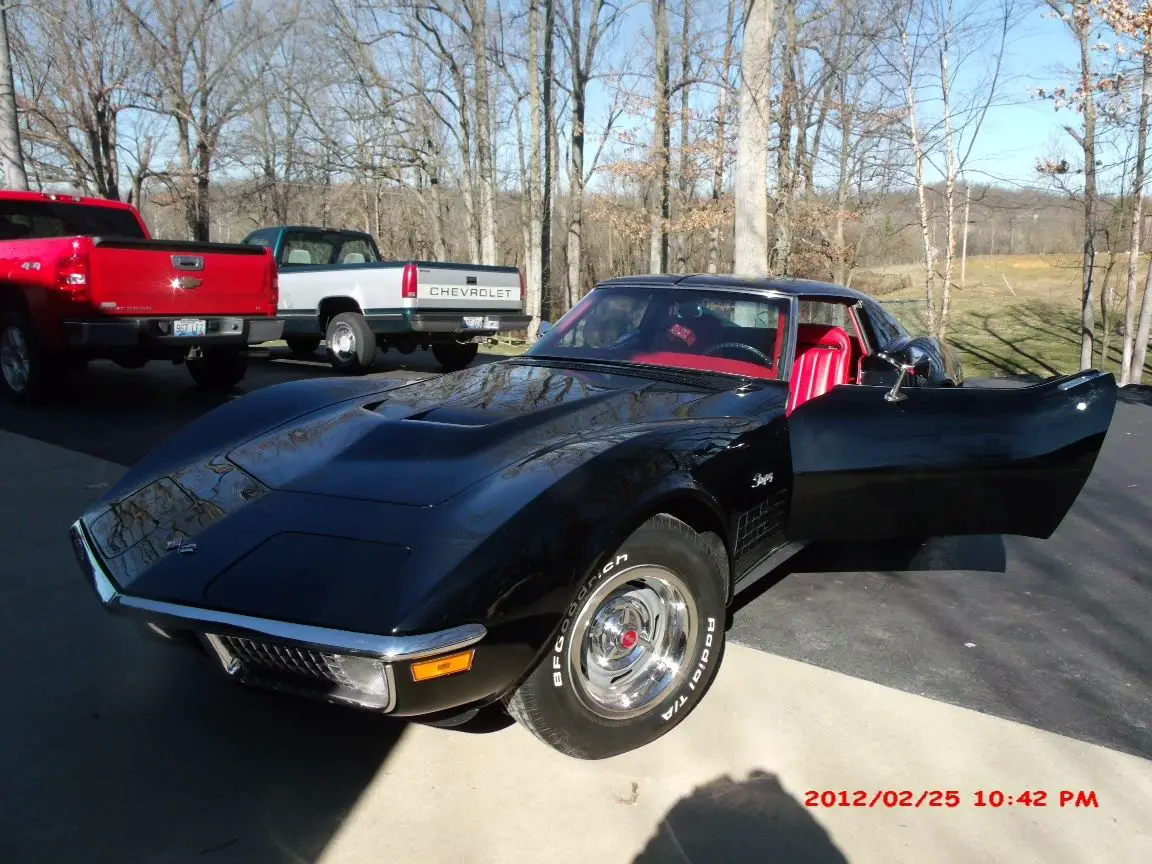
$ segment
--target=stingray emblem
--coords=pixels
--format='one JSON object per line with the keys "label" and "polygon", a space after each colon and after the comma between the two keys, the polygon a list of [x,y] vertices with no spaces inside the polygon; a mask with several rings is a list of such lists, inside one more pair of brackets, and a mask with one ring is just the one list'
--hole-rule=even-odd
{"label": "stingray emblem", "polygon": [[179,537],[173,537],[166,542],[166,551],[176,551],[180,554],[190,554],[196,552],[197,548],[196,543],[187,541],[183,538]]}
{"label": "stingray emblem", "polygon": [[770,472],[767,474],[756,474],[753,479],[752,488],[759,488],[767,485],[773,482],[774,474]]}

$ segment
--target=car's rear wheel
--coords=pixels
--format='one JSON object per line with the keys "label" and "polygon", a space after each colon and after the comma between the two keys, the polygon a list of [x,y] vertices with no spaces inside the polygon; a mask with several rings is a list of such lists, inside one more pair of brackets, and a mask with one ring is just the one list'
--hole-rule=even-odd
{"label": "car's rear wheel", "polygon": [[246,351],[233,350],[206,352],[200,357],[187,360],[186,364],[189,372],[196,384],[207,390],[217,392],[229,392],[245,377],[248,364],[248,356]]}
{"label": "car's rear wheel", "polygon": [[0,319],[0,382],[6,395],[11,401],[19,403],[32,403],[42,400],[60,380],[62,367],[59,357],[55,356],[40,343],[27,316],[19,311],[10,311]]}
{"label": "car's rear wheel", "polygon": [[285,338],[287,346],[293,355],[306,356],[314,354],[320,343],[320,337],[316,336],[294,336]]}
{"label": "car's rear wheel", "polygon": [[362,314],[354,312],[344,312],[333,317],[329,322],[326,329],[326,340],[331,364],[335,369],[348,374],[362,374],[370,370],[374,362],[377,346],[376,338]]}
{"label": "car's rear wheel", "polygon": [[445,372],[457,371],[466,367],[476,358],[479,346],[475,343],[442,342],[431,345],[433,354]]}
{"label": "car's rear wheel", "polygon": [[727,556],[715,534],[700,534],[673,517],[661,513],[642,525],[578,590],[547,653],[507,703],[509,713],[537,737],[565,754],[582,759],[606,758],[641,747],[668,733],[696,707],[718,670],[723,655]]}

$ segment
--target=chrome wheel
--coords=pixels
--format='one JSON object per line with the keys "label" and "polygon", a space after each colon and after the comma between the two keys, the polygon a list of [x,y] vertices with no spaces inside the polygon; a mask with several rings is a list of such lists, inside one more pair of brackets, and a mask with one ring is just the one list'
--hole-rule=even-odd
{"label": "chrome wheel", "polygon": [[0,337],[0,365],[5,382],[9,389],[15,393],[21,393],[26,389],[30,378],[31,362],[30,350],[26,336],[18,326],[8,326]]}
{"label": "chrome wheel", "polygon": [[626,720],[646,713],[683,680],[686,672],[685,660],[695,642],[698,624],[696,603],[685,583],[672,571],[661,566],[643,565],[623,570],[604,582],[587,598],[574,623],[568,653],[569,671],[579,697],[588,709],[605,719]]}
{"label": "chrome wheel", "polygon": [[339,323],[333,328],[328,340],[329,347],[336,356],[343,360],[353,357],[356,352],[356,336],[351,327],[344,323]]}

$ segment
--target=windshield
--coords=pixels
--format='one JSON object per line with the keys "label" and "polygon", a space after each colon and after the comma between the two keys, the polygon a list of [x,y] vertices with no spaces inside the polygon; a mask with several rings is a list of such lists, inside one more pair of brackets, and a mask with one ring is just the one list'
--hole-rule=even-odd
{"label": "windshield", "polygon": [[787,328],[787,299],[706,289],[699,290],[658,286],[614,286],[594,289],[574,307],[525,354],[529,356],[634,363],[770,379],[778,379]]}

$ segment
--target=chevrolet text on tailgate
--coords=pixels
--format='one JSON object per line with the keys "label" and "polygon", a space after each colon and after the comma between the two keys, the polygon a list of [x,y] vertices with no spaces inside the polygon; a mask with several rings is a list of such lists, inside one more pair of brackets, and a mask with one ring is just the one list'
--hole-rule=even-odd
{"label": "chevrolet text on tailgate", "polygon": [[4,391],[15,401],[31,401],[45,394],[62,371],[81,368],[91,359],[110,359],[125,368],[139,368],[152,359],[185,363],[195,383],[210,389],[230,390],[246,375],[248,346],[280,338],[283,326],[277,316],[278,274],[270,253],[248,245],[153,240],[134,206],[115,201],[33,192],[0,191],[0,361]]}
{"label": "chevrolet text on tailgate", "polygon": [[280,313],[288,346],[295,354],[312,354],[324,338],[333,367],[355,375],[368,371],[373,365],[377,348],[395,348],[402,353],[429,348],[447,372],[466,367],[478,353],[477,339],[500,332],[527,329],[530,319],[524,312],[524,280],[518,268],[450,263],[383,261],[373,237],[365,232],[307,227],[272,227],[253,232],[243,242],[271,249],[280,270]]}

